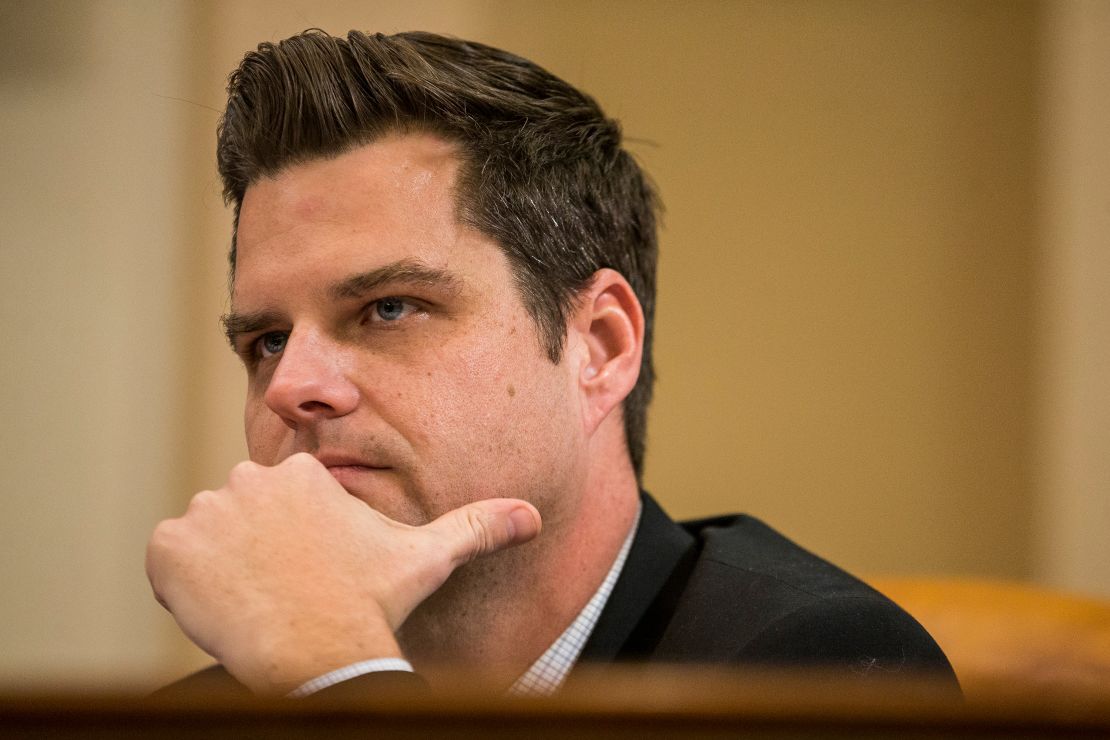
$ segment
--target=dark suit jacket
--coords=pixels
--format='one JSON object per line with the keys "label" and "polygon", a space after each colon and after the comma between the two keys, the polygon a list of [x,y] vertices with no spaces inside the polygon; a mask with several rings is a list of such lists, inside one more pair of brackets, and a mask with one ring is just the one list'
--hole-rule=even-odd
{"label": "dark suit jacket", "polygon": [[942,651],[924,629],[906,612],[866,584],[805,550],[751,516],[735,515],[676,524],[645,494],[640,524],[622,574],[580,658],[580,663],[626,661],[785,666],[816,666],[843,670],[853,677],[913,672],[930,673],[955,685],[955,676]]}
{"label": "dark suit jacket", "polygon": [[[930,673],[957,688],[952,668],[935,642],[911,616],[869,586],[803,549],[753,517],[738,515],[675,524],[646,493],[640,522],[623,570],[577,665],[627,661],[842,668],[846,678],[885,677],[893,674]],[[158,693],[237,685],[218,665],[169,686]],[[319,693],[350,693],[413,679],[411,674],[367,674]]]}

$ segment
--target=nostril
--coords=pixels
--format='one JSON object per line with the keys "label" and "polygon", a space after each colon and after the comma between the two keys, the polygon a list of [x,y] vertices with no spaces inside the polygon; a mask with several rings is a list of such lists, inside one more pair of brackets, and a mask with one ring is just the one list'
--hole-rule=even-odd
{"label": "nostril", "polygon": [[310,400],[301,403],[299,406],[300,410],[310,413],[315,413],[332,411],[334,409],[329,404],[316,400]]}

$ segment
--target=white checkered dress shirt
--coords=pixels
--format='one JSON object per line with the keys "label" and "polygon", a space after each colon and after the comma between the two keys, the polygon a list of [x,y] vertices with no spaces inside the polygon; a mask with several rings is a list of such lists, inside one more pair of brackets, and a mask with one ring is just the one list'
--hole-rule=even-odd
{"label": "white checkered dress shirt", "polygon": [[[576,662],[593,630],[624,566],[640,519],[639,510],[618,554],[600,587],[571,624],[537,661],[510,687],[508,694],[514,696],[546,696],[555,692],[563,683]],[[413,671],[411,664],[404,659],[389,658],[363,661],[335,670],[306,682],[289,694],[289,698],[303,698],[331,686],[364,674],[386,671]]]}
{"label": "white checkered dress shirt", "polygon": [[639,522],[640,514],[639,509],[630,530],[612,566],[598,590],[572,623],[548,649],[510,688],[508,694],[515,696],[546,696],[555,692],[564,681],[576,662],[593,630],[611,594],[625,563]]}

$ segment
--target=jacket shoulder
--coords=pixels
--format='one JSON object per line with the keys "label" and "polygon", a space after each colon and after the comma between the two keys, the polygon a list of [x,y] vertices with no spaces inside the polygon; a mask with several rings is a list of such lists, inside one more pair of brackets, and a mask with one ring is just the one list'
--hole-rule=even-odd
{"label": "jacket shoulder", "polygon": [[805,549],[753,516],[740,514],[685,522],[680,525],[699,541],[700,547],[699,565],[711,563],[732,571],[743,580],[750,578],[766,581],[765,586],[777,584],[786,591],[822,598],[841,596],[862,596],[886,598],[865,583],[824,559]]}
{"label": "jacket shoulder", "polygon": [[740,515],[682,523],[683,528],[698,540],[700,551],[660,648],[682,660],[792,666],[805,665],[843,668],[859,675],[923,672],[936,674],[956,682],[951,667],[935,641],[913,617],[864,582],[801,547],[752,516]]}

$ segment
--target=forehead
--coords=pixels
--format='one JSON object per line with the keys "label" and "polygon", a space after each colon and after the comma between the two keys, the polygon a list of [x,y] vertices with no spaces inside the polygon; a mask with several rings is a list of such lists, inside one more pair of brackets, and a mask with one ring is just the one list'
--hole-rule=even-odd
{"label": "forehead", "polygon": [[286,276],[294,266],[306,280],[325,272],[333,275],[344,270],[365,270],[400,260],[417,260],[432,267],[447,268],[452,261],[463,266],[474,259],[495,259],[502,256],[492,241],[458,221],[455,188],[458,163],[455,146],[434,136],[419,134],[392,135],[331,158],[314,160],[289,167],[273,177],[261,179],[246,190],[240,210],[233,301],[276,275]]}

